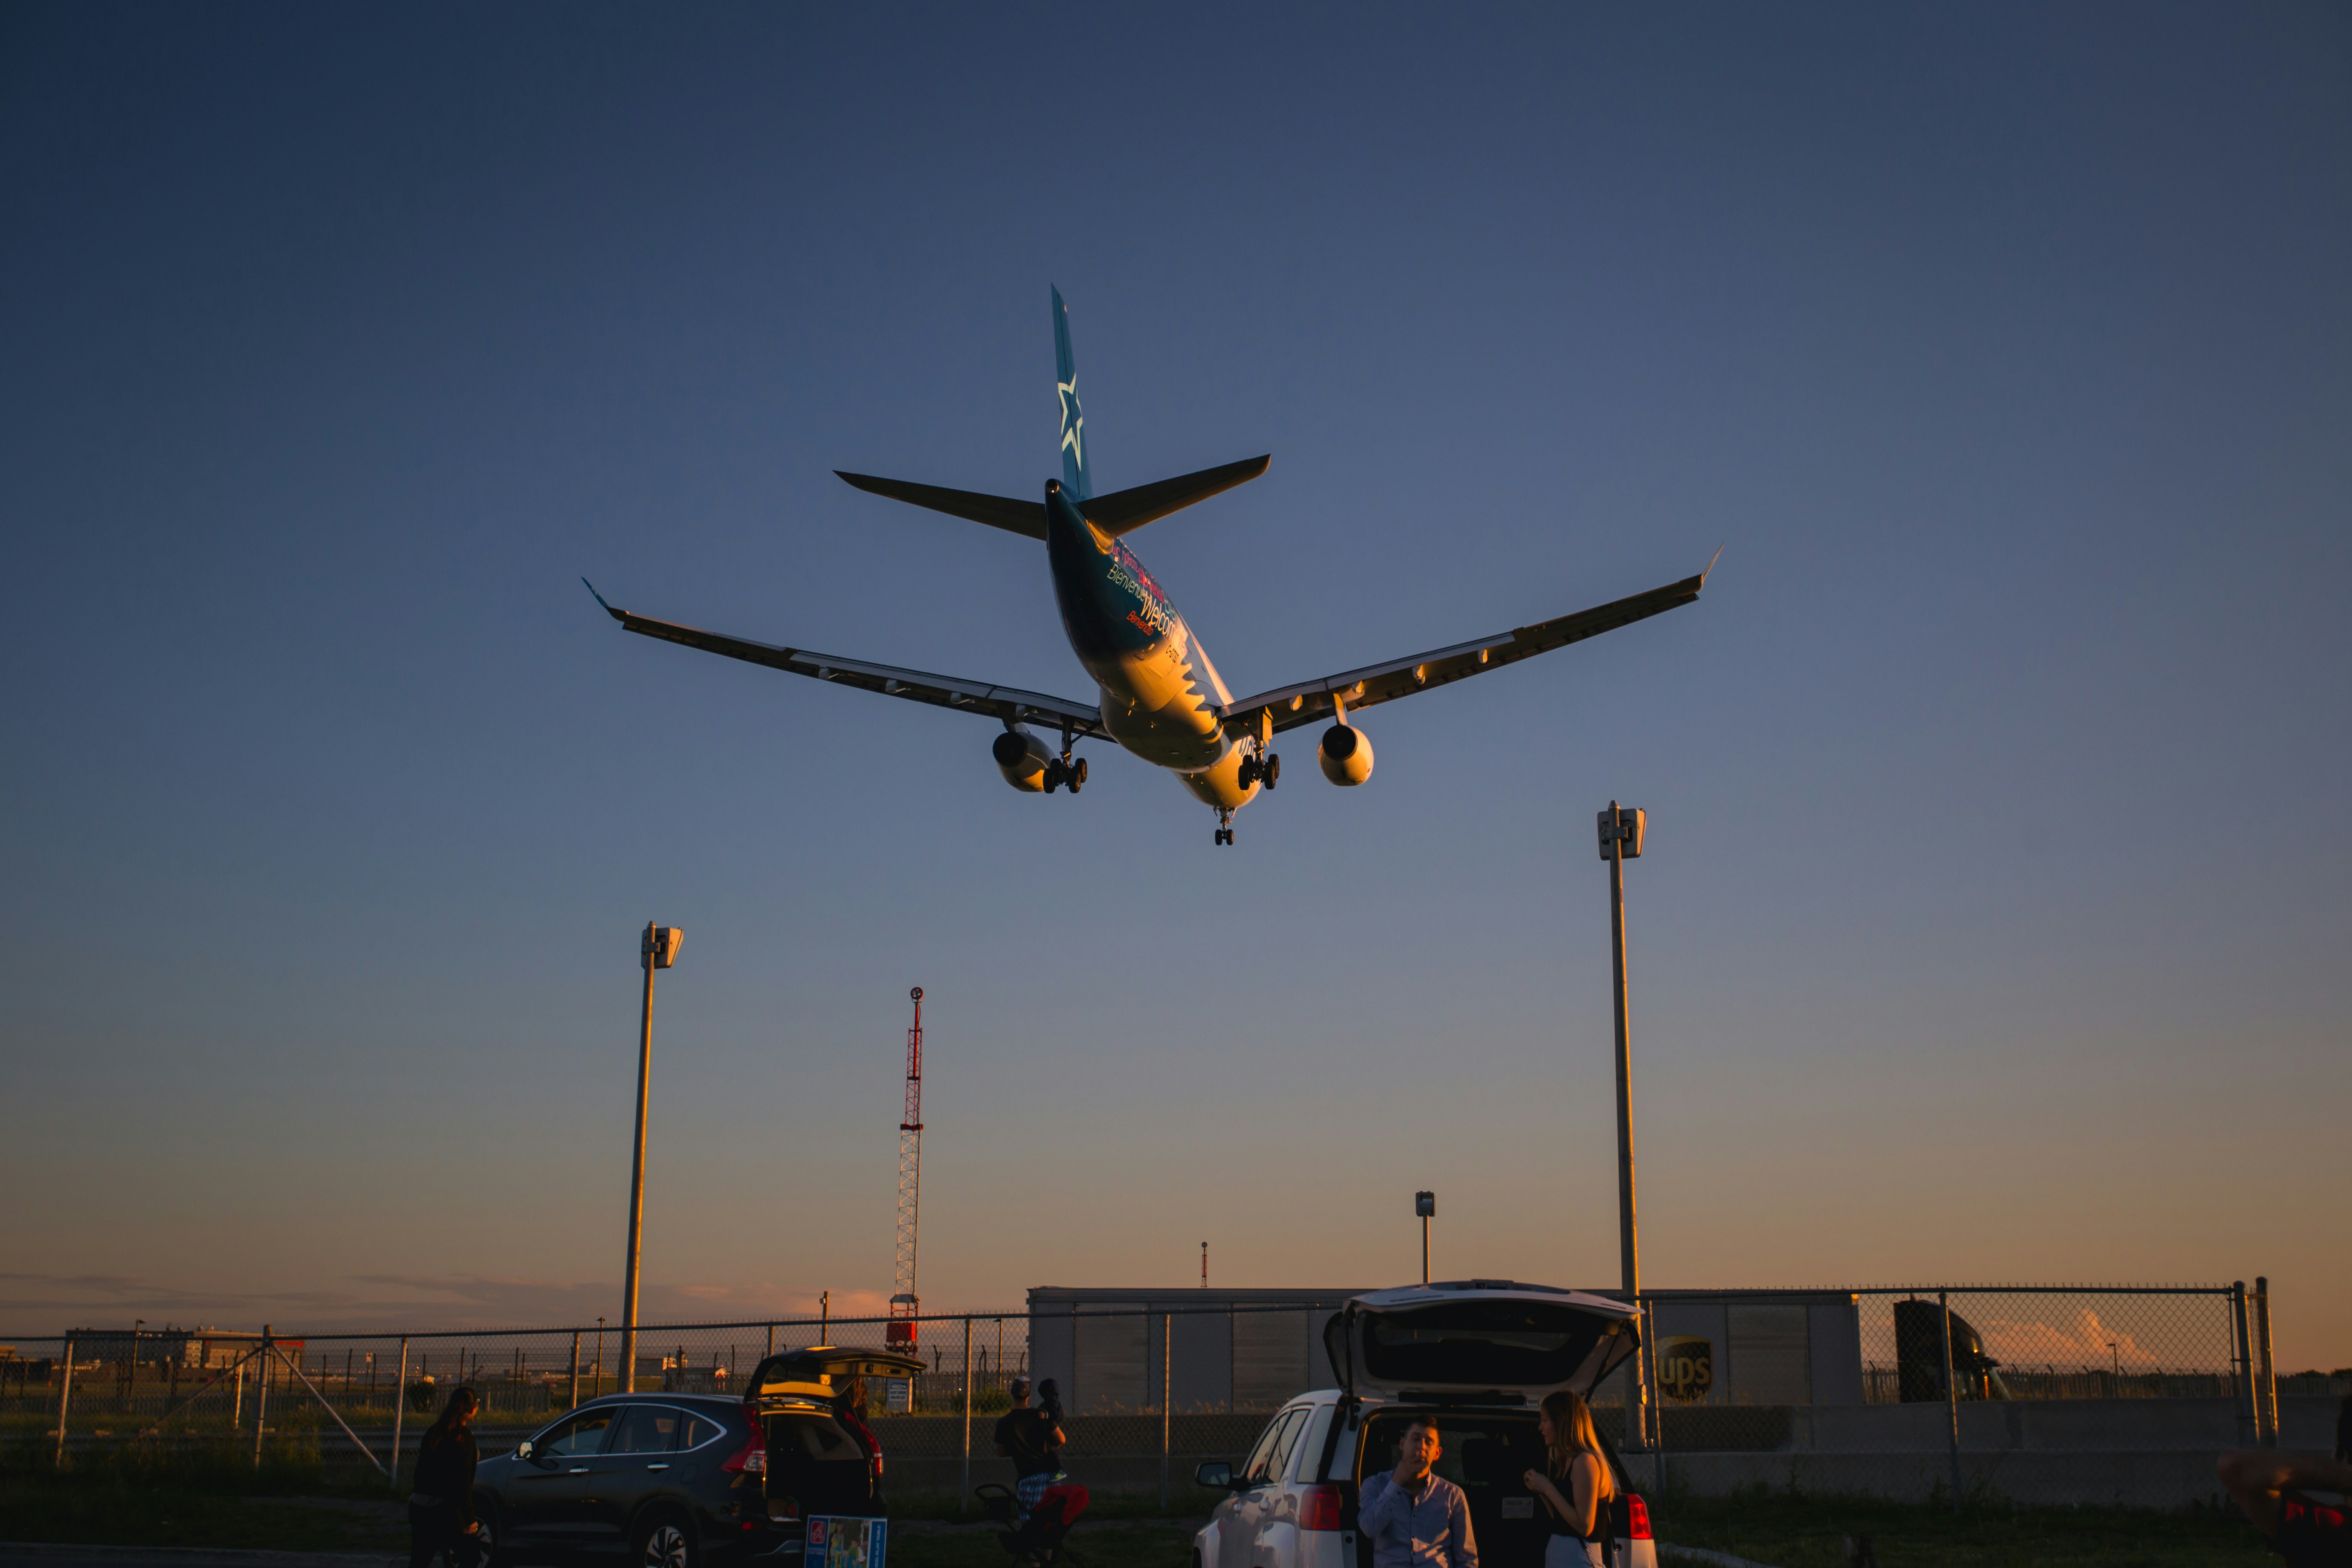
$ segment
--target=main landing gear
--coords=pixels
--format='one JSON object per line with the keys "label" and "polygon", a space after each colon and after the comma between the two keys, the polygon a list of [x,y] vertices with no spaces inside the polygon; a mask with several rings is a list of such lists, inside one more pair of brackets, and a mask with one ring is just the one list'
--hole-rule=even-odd
{"label": "main landing gear", "polygon": [[1244,758],[1237,772],[1241,787],[1247,788],[1255,784],[1261,784],[1267,790],[1273,790],[1277,784],[1280,769],[1278,755],[1269,753],[1261,757],[1254,754]]}
{"label": "main landing gear", "polygon": [[1231,826],[1233,813],[1230,808],[1219,808],[1218,814],[1220,826],[1215,832],[1215,842],[1219,847],[1231,846],[1234,840],[1234,831]]}
{"label": "main landing gear", "polygon": [[1074,795],[1079,792],[1087,776],[1087,765],[1085,758],[1073,760],[1066,756],[1047,763],[1044,775],[1044,790],[1050,795],[1059,786],[1066,785],[1068,792]]}

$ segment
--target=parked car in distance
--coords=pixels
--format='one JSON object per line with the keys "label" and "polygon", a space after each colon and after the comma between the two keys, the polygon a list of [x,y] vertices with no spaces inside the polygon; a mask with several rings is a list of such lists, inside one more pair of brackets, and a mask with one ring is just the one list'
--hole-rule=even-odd
{"label": "parked car in distance", "polygon": [[[1586,1395],[1639,1347],[1634,1308],[1607,1298],[1512,1281],[1472,1280],[1405,1287],[1354,1298],[1326,1325],[1325,1345],[1344,1386],[1298,1395],[1272,1418],[1244,1461],[1203,1463],[1195,1473],[1200,1485],[1226,1492],[1194,1541],[1192,1568],[1370,1568],[1372,1542],[1355,1528],[1360,1481],[1393,1466],[1404,1430],[1418,1415],[1435,1415],[1443,1449],[1436,1471],[1464,1489],[1482,1568],[1535,1568],[1542,1563],[1549,1530],[1542,1501],[1523,1484],[1526,1470],[1545,1468],[1536,1415],[1542,1396],[1562,1387]],[[1603,1434],[1615,1487],[1616,1563],[1622,1568],[1657,1568],[1645,1503]]]}

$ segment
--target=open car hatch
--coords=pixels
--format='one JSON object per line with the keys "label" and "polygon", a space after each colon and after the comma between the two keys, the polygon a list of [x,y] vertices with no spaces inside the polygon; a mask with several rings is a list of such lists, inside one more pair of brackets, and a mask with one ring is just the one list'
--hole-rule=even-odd
{"label": "open car hatch", "polygon": [[1327,1352],[1350,1395],[1408,1401],[1532,1404],[1557,1388],[1589,1395],[1597,1384],[1635,1352],[1640,1340],[1634,1307],[1609,1298],[1511,1281],[1471,1280],[1399,1288],[1353,1298],[1325,1329]]}
{"label": "open car hatch", "polygon": [[743,1393],[747,1401],[763,1410],[813,1404],[830,1405],[853,1378],[906,1378],[928,1369],[920,1357],[894,1352],[857,1348],[820,1346],[779,1352],[761,1360]]}

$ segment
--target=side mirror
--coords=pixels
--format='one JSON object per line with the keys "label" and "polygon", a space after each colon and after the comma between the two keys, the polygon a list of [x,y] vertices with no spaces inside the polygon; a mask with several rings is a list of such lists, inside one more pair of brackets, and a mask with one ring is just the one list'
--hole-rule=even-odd
{"label": "side mirror", "polygon": [[520,1443],[516,1451],[518,1457],[526,1460],[531,1458],[533,1454],[533,1443],[529,1439],[525,1439]]}
{"label": "side mirror", "polygon": [[1230,1491],[1233,1486],[1233,1471],[1231,1464],[1225,1461],[1211,1461],[1199,1464],[1195,1473],[1196,1484],[1204,1488]]}

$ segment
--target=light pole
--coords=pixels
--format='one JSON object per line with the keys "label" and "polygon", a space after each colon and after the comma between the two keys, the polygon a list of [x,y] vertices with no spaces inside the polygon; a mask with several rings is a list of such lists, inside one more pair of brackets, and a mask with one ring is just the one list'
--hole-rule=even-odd
{"label": "light pole", "polygon": [[[1623,889],[1623,861],[1641,856],[1646,822],[1644,811],[1622,807],[1614,800],[1598,815],[1599,854],[1609,863],[1612,939],[1612,970],[1615,1001],[1615,1048],[1622,1291],[1628,1301],[1639,1308],[1639,1290],[1634,1160],[1631,1115],[1628,977]],[[1650,1441],[1647,1381],[1643,1365],[1649,1354],[1645,1346],[1636,1363],[1638,1434],[1644,1447]]]}
{"label": "light pole", "polygon": [[1422,1190],[1415,1194],[1415,1214],[1421,1219],[1422,1237],[1422,1282],[1425,1287],[1430,1281],[1430,1222],[1434,1211],[1434,1199],[1433,1191]]}
{"label": "light pole", "polygon": [[632,1183],[625,1264],[621,1385],[624,1392],[635,1393],[641,1239],[655,974],[656,969],[672,966],[683,940],[680,928],[664,928],[649,922],[641,936],[641,960],[645,974]]}

